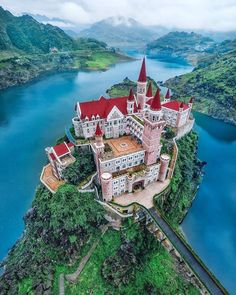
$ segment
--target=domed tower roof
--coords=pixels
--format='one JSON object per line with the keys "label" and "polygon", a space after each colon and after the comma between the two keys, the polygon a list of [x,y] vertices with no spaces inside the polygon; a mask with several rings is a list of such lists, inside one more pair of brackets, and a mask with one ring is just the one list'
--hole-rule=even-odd
{"label": "domed tower roof", "polygon": [[143,58],[142,64],[138,80],[138,82],[146,82],[147,78],[146,77],[146,71],[145,58]]}
{"label": "domed tower roof", "polygon": [[152,93],[152,83],[150,82],[147,90],[146,97],[152,97],[153,96]]}
{"label": "domed tower roof", "polygon": [[183,109],[184,107],[184,103],[182,101],[179,107],[179,109]]}
{"label": "domed tower roof", "polygon": [[189,101],[189,103],[191,103],[192,105],[194,98],[192,96]]}
{"label": "domed tower roof", "polygon": [[96,136],[102,136],[103,134],[103,133],[100,127],[99,123],[98,123],[96,128],[95,135]]}
{"label": "domed tower roof", "polygon": [[133,101],[134,99],[134,95],[133,90],[131,87],[129,94],[128,101]]}
{"label": "domed tower roof", "polygon": [[158,111],[161,110],[161,102],[160,95],[160,91],[161,90],[157,89],[156,93],[153,99],[151,104],[150,109],[154,111]]}

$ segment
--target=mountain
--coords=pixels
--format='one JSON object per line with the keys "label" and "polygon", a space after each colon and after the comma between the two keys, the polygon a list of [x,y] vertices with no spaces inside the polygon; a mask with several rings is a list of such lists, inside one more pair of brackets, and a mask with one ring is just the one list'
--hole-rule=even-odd
{"label": "mountain", "polygon": [[[179,97],[187,102],[191,96],[195,97],[195,101],[193,105],[195,110],[205,113],[215,118],[223,120],[232,124],[236,125],[236,90],[235,86],[236,82],[236,45],[235,49],[221,55],[210,56],[202,60],[196,68],[191,72],[168,80],[163,84],[171,89],[174,93],[173,98]],[[236,40],[232,43],[236,44]]]}
{"label": "mountain", "polygon": [[144,47],[146,43],[156,38],[161,34],[165,34],[168,30],[163,27],[147,27],[143,25],[135,20],[131,18],[127,18],[122,16],[112,17],[100,21],[93,24],[91,27],[80,32],[79,36],[93,38],[95,38],[101,41],[106,42],[109,46],[123,48],[140,48]]}
{"label": "mountain", "polygon": [[208,50],[210,50],[215,44],[213,40],[208,37],[205,37],[199,34],[193,32],[189,33],[185,32],[181,32],[175,31],[177,32],[171,32],[159,38],[158,39],[147,44],[147,55],[154,57],[168,59],[185,60],[189,62],[194,64],[200,56],[204,56]]}
{"label": "mountain", "polygon": [[104,42],[89,38],[82,38],[74,39],[67,35],[64,31],[57,27],[47,24],[46,25],[38,22],[30,16],[26,15],[17,17],[0,7],[0,89],[24,83],[46,72],[80,69],[106,70],[108,66],[121,60],[127,60],[128,58],[117,53],[113,50],[109,50]]}
{"label": "mountain", "polygon": [[14,50],[21,51],[29,53],[46,53],[50,52],[50,48],[56,47],[59,50],[72,50],[76,49],[76,45],[73,39],[64,32],[64,31],[57,27],[47,24],[45,25],[38,22],[29,15],[25,15],[18,17],[14,16],[9,12],[0,7],[0,50]]}

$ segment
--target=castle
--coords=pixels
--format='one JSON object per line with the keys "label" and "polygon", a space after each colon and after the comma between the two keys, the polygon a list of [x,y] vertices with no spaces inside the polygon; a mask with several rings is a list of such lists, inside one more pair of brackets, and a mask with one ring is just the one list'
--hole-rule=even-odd
{"label": "castle", "polygon": [[[131,88],[128,96],[111,98],[106,98],[102,96],[97,100],[82,102],[78,102],[75,109],[76,115],[72,120],[73,125],[76,137],[87,139],[92,150],[96,164],[98,180],[101,185],[103,201],[108,202],[112,200],[112,198],[128,192],[130,193],[139,189],[143,189],[151,183],[159,181],[162,182],[167,178],[171,156],[161,152],[162,148],[161,139],[165,126],[171,127],[175,132],[177,138],[182,136],[191,130],[193,125],[193,121],[190,117],[193,101],[191,98],[188,104],[175,100],[171,100],[170,90],[168,90],[162,103],[159,88],[153,96],[151,82],[147,86],[147,81],[145,59],[143,60],[137,84],[137,93],[135,94]],[[54,176],[61,180],[62,172],[67,166],[75,161],[72,155],[73,143],[63,143],[58,146],[47,148],[46,150],[52,169]]]}

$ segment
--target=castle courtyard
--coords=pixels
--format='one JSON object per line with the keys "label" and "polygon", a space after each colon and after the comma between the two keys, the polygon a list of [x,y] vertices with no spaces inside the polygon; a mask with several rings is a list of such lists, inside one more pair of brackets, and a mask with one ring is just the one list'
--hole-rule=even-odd
{"label": "castle courtyard", "polygon": [[114,202],[123,206],[129,205],[130,204],[134,202],[136,202],[144,206],[148,209],[152,208],[154,206],[153,201],[153,197],[158,194],[162,192],[169,184],[171,179],[167,179],[163,182],[154,182],[149,185],[144,189],[133,193],[126,193],[114,198]]}

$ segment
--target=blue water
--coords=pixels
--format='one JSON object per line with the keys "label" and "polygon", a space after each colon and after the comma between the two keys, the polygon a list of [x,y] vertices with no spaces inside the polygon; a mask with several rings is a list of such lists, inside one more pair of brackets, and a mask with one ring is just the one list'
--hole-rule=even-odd
{"label": "blue water", "polygon": [[224,285],[231,294],[236,294],[236,284],[235,280],[236,276],[236,127],[221,122],[198,113],[194,114],[196,120],[195,129],[199,135],[199,146],[198,155],[200,159],[207,161],[205,168],[205,174],[200,189],[192,206],[182,225],[182,228],[189,242],[201,258],[214,273],[216,276]]}
{"label": "blue water", "polygon": [[[20,236],[24,227],[22,218],[31,204],[35,189],[38,183],[42,167],[46,161],[46,157],[44,153],[44,148],[55,143],[56,139],[63,134],[64,127],[69,124],[74,113],[75,101],[93,99],[105,94],[105,90],[115,83],[118,83],[127,76],[133,80],[137,79],[141,62],[139,60],[130,62],[117,64],[105,72],[74,72],[60,73],[44,77],[32,83],[0,92],[0,195],[0,260],[6,255],[8,250]],[[233,284],[235,275],[236,247],[235,235],[236,199],[234,194],[236,190],[235,175],[235,140],[236,128],[230,126],[202,115],[195,114],[197,120],[196,129],[200,133],[199,150],[199,157],[208,162],[203,183],[196,199],[182,226],[185,233],[190,243],[203,260],[229,290],[233,293]],[[184,65],[158,61],[153,59],[147,59],[148,75],[159,81],[190,71],[191,67]]]}

